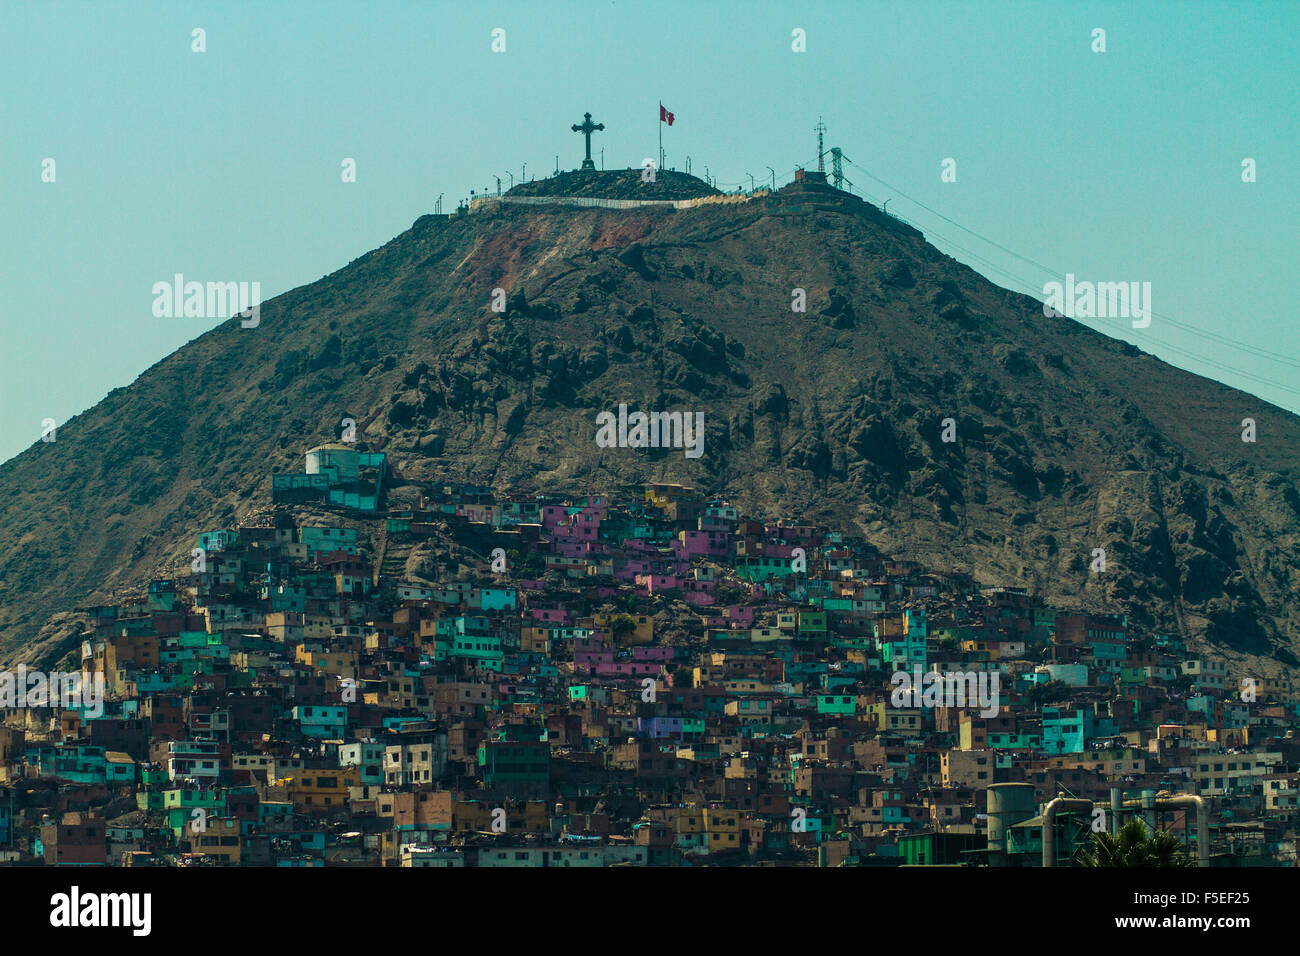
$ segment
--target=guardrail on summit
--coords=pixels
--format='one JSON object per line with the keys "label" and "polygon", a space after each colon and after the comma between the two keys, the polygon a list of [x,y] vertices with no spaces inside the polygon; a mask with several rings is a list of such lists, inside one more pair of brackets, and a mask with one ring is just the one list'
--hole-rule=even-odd
{"label": "guardrail on summit", "polygon": [[699,197],[681,200],[631,200],[588,197],[540,196],[496,196],[476,197],[470,201],[470,212],[475,211],[492,204],[511,203],[530,205],[563,205],[615,209],[623,209],[650,206],[663,206],[678,209],[688,209],[703,205],[742,203],[771,195],[770,189],[760,189],[751,194],[734,194]]}

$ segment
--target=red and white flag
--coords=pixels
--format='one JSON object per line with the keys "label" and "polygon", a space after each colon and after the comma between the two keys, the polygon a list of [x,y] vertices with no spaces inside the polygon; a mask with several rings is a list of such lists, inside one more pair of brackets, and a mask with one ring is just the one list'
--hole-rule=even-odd
{"label": "red and white flag", "polygon": [[674,113],[667,111],[661,103],[660,106],[660,120],[670,126],[673,125],[674,119]]}

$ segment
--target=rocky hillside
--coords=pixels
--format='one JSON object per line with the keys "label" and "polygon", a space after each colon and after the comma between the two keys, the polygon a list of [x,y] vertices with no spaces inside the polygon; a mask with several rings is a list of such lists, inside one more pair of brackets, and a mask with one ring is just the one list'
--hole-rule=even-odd
{"label": "rocky hillside", "polygon": [[[331,275],[265,303],[255,330],[230,321],[185,346],[0,469],[0,660],[32,656],[40,628],[48,648],[70,639],[53,615],[101,598],[187,552],[197,530],[233,523],[238,512],[268,499],[271,471],[300,469],[304,449],[335,437],[341,418],[353,417],[364,445],[386,451],[403,480],[464,476],[506,487],[577,491],[648,478],[691,482],[751,509],[853,523],[883,550],[999,583],[1029,585],[1054,601],[1125,610],[1142,625],[1178,632],[1227,652],[1291,661],[1300,632],[1300,419],[1247,394],[1182,371],[1065,318],[1045,318],[1040,303],[1000,288],[931,247],[917,231],[844,194],[789,186],[776,197],[676,212],[659,208],[618,210],[499,204],[469,215],[419,218],[410,230]],[[633,409],[703,412],[706,438],[699,459],[675,449],[599,448],[596,415],[623,402]],[[1241,420],[1256,419],[1258,442],[1241,442]],[[1106,551],[1106,572],[1088,570],[1097,547]],[[807,312],[791,311],[795,288],[806,292]],[[507,309],[492,312],[493,289],[505,290]],[[945,418],[952,418],[956,441],[942,441]]]}
{"label": "rocky hillside", "polygon": [[647,181],[639,168],[607,171],[566,171],[544,179],[518,184],[506,192],[506,196],[561,196],[637,200],[681,200],[721,194],[718,190],[694,176],[670,170],[657,171],[653,181]]}

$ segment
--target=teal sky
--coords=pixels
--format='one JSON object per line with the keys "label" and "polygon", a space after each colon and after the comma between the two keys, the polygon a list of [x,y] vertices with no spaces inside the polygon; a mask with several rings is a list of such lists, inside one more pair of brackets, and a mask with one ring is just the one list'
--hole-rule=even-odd
{"label": "teal sky", "polygon": [[[728,190],[817,161],[813,127],[822,115],[828,139],[857,164],[845,170],[855,189],[921,228],[937,246],[1001,284],[1041,296],[1043,283],[1071,271],[1080,279],[1151,281],[1155,316],[1149,328],[1090,322],[1180,367],[1226,382],[1285,408],[1300,411],[1300,343],[1294,293],[1300,244],[1298,2],[786,2],[397,2],[133,3],[0,0],[0,461],[36,442],[45,417],[64,423],[219,321],[153,317],[151,286],[180,272],[190,279],[260,281],[263,300],[328,274],[406,229],[444,193],[444,209],[501,179],[577,166],[583,140],[569,129],[587,110],[608,129],[593,140],[611,169],[655,155],[659,99],[677,116],[663,136],[668,165],[709,171]],[[867,172],[990,241],[1055,271],[1052,276],[914,204]],[[957,160],[957,182],[941,182],[941,162]],[[206,30],[207,53],[190,51],[195,27]],[[341,182],[343,159],[356,159],[357,182]],[[1258,182],[1242,183],[1241,163],[1256,160]],[[492,53],[492,29],[506,30],[506,52]],[[806,30],[807,52],[790,50],[794,28]],[[56,160],[56,183],[41,182],[44,158]],[[1105,28],[1107,52],[1093,53],[1091,33]]]}

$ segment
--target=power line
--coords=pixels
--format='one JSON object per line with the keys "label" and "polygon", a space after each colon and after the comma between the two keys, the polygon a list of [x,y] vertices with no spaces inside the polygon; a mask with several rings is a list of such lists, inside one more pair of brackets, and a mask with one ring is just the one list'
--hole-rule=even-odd
{"label": "power line", "polygon": [[[876,176],[844,155],[845,161],[872,179],[924,210],[1001,251],[1040,270],[1053,278],[1059,277],[1061,273],[1016,252],[959,223]],[[1258,384],[1266,385],[1287,393],[1300,395],[1300,388],[1240,369],[1173,344],[1151,335],[1148,344]],[[1299,368],[1298,362],[1196,327],[1152,310],[1151,315],[1196,335],[1245,352]],[[966,254],[1019,287],[1014,290],[1038,300],[1042,294],[1035,282],[1013,273],[943,235],[928,229],[929,235]],[[1126,329],[1122,323],[1094,316],[1096,322],[1120,330]],[[796,165],[779,176],[783,179],[810,166],[811,162]],[[742,186],[745,180],[734,183],[720,183],[715,179],[715,186]],[[879,200],[864,191],[863,196],[880,204]],[[901,217],[888,214],[904,222],[914,225]]]}
{"label": "power line", "polygon": [[[1171,344],[1153,337],[1153,344],[1193,359],[1223,371],[1294,394],[1300,394],[1300,389],[1280,382],[1239,369]],[[931,230],[929,235],[942,241],[984,264],[988,269],[997,273],[1024,287],[1028,287],[1032,291],[1024,292],[1022,288],[1016,290],[1037,299],[1037,295],[1031,282],[1000,267],[970,250]],[[1124,329],[1123,324],[1109,319],[1094,317],[1096,321],[1117,329]]]}
{"label": "power line", "polygon": [[[1003,252],[1042,271],[1053,278],[1059,277],[1062,273],[1017,252],[961,224],[881,179],[851,160],[846,156],[844,160],[872,179],[928,212]],[[1190,333],[1239,350],[1300,369],[1300,361],[1276,355],[1266,350],[1189,324],[1151,309],[1151,315]],[[962,248],[953,243],[955,248]]]}
{"label": "power line", "polygon": [[[1154,344],[1217,368],[1259,383],[1270,385],[1284,391],[1300,394],[1300,389],[1236,368],[1168,343],[1163,340],[1155,339]],[[1032,283],[1004,269],[946,237],[932,231],[928,234],[941,240],[984,264],[990,270],[998,273],[1015,283],[1028,287],[1032,291],[1015,290],[1036,298]],[[1108,319],[1096,317],[1096,321],[1118,329],[1125,328],[1122,324]]]}
{"label": "power line", "polygon": [[[803,164],[798,164],[783,172],[776,174],[779,181],[793,176],[794,172],[800,169],[806,169],[811,163],[805,163]],[[748,181],[748,177],[742,180],[734,182],[722,182],[715,177],[713,183],[715,187],[722,186],[733,186],[737,187],[742,186]]]}
{"label": "power line", "polygon": [[[845,157],[846,161],[877,182],[926,211],[1007,254],[1034,267],[1055,278],[1061,273],[1016,252],[959,223],[900,190]],[[1257,347],[1196,327],[1151,309],[1151,315],[1195,335],[1258,357],[1266,358],[1300,369],[1300,362],[1273,354]],[[1293,394],[1300,394],[1300,389],[1263,376],[1241,370],[1151,336],[1151,344],[1177,353],[1234,375]],[[931,230],[929,234],[979,261],[989,268],[1034,291],[1022,293],[1035,298],[1040,296],[1035,283],[1001,268],[982,256]],[[1099,318],[1095,320],[1115,328],[1123,328],[1122,324]]]}

